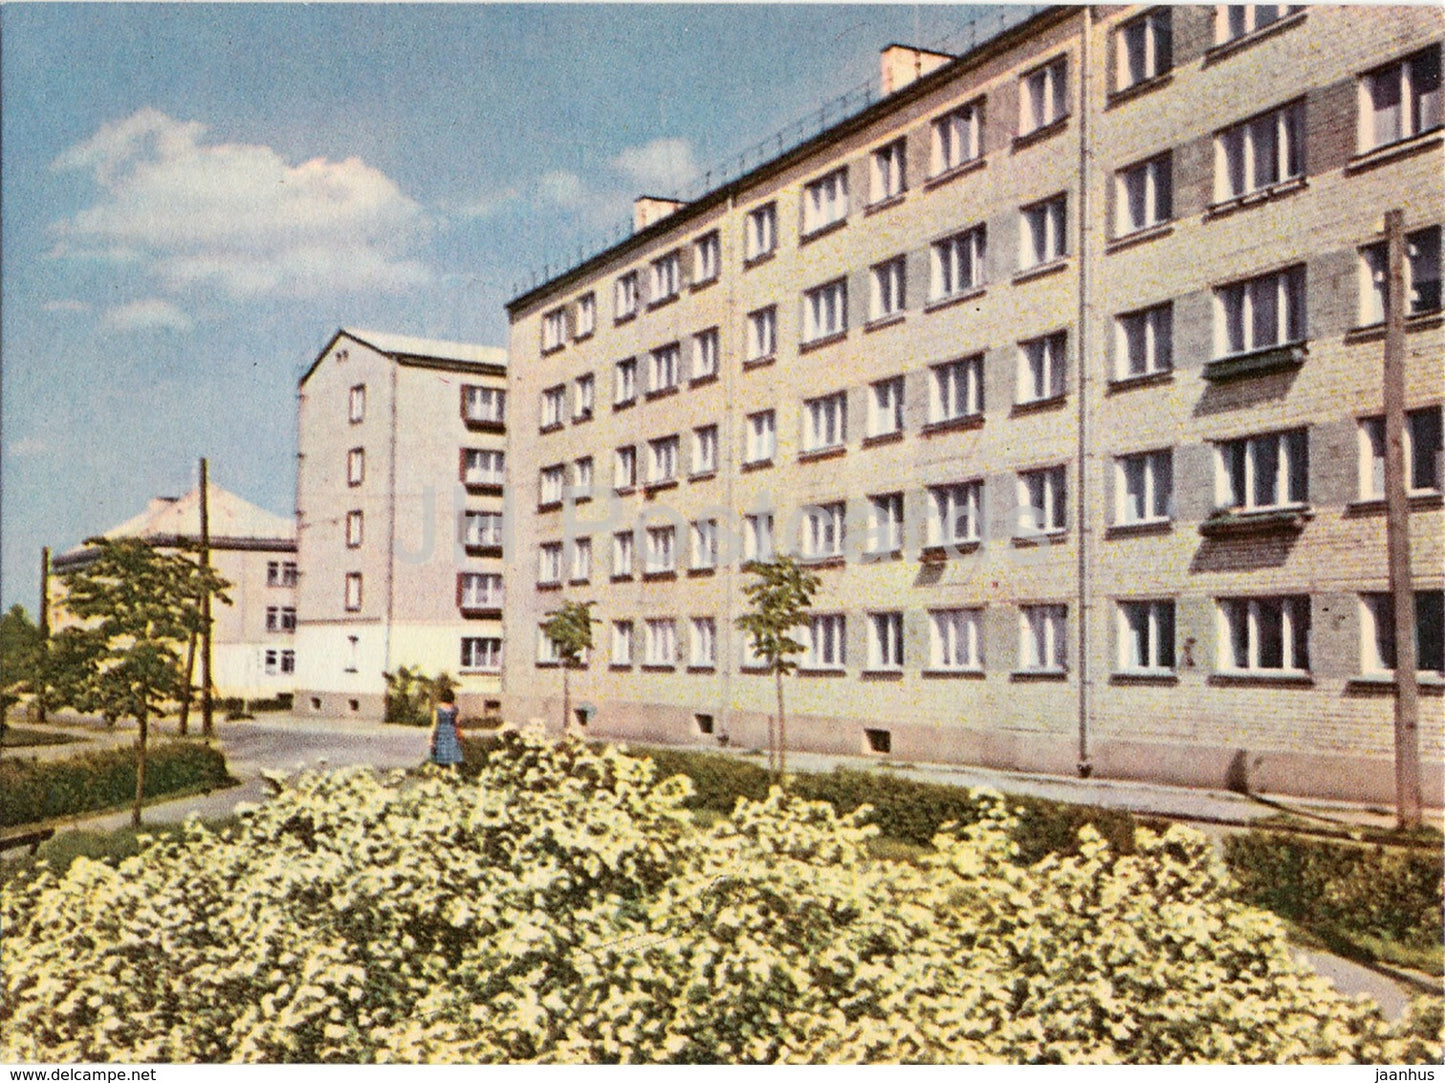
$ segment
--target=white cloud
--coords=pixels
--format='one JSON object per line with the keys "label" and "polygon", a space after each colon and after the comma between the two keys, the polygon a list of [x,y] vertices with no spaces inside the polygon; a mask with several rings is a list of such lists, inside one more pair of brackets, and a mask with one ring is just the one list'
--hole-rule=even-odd
{"label": "white cloud", "polygon": [[16,458],[37,456],[47,453],[50,447],[44,440],[38,437],[24,437],[10,442],[6,449],[8,455]]}
{"label": "white cloud", "polygon": [[51,165],[55,170],[89,172],[99,189],[97,202],[53,226],[60,238],[53,255],[86,258],[109,258],[138,253],[164,289],[219,288],[236,297],[271,295],[308,296],[358,290],[399,291],[430,281],[432,272],[411,254],[431,226],[423,210],[384,174],[354,156],[338,162],[317,158],[294,166],[265,145],[207,142],[205,127],[148,108],[102,128],[89,139],[63,152]]}
{"label": "white cloud", "polygon": [[47,302],[42,306],[44,311],[55,313],[85,313],[90,311],[91,305],[85,302],[74,299],[61,299]]}
{"label": "white cloud", "polygon": [[696,179],[701,172],[695,160],[690,142],[680,138],[658,138],[644,145],[624,148],[613,161],[612,166],[639,188],[637,195],[669,196]]}
{"label": "white cloud", "polygon": [[520,193],[515,187],[495,192],[482,192],[465,202],[450,208],[452,214],[459,218],[476,220],[492,218],[516,204]]}
{"label": "white cloud", "polygon": [[576,174],[569,171],[557,170],[543,174],[538,180],[537,189],[542,200],[568,210],[574,210],[583,206],[589,199],[589,194],[583,180]]}
{"label": "white cloud", "polygon": [[174,304],[159,298],[148,298],[112,308],[104,314],[103,323],[112,330],[124,331],[165,330],[188,331],[192,326],[192,320]]}

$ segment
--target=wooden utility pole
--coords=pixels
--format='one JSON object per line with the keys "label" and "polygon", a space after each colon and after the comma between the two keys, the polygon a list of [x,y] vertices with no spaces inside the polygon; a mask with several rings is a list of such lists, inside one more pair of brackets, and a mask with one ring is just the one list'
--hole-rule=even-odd
{"label": "wooden utility pole", "polygon": [[[214,733],[212,682],[212,603],[210,591],[206,589],[202,596],[202,734],[210,738]],[[208,461],[203,456],[200,460],[200,482],[199,505],[200,527],[200,562],[202,567],[208,569],[210,564],[210,545],[208,499]]]}
{"label": "wooden utility pole", "polygon": [[1394,695],[1395,759],[1397,822],[1401,830],[1417,827],[1421,821],[1422,800],[1419,757],[1416,616],[1411,570],[1406,466],[1404,452],[1405,401],[1404,272],[1404,211],[1394,208],[1385,217],[1387,264],[1386,305],[1386,331],[1383,371],[1385,449],[1386,537],[1395,640]]}
{"label": "wooden utility pole", "polygon": [[185,674],[185,694],[182,701],[178,728],[180,737],[188,736],[188,725],[194,677],[195,658],[197,651],[197,633],[193,630],[189,637]]}
{"label": "wooden utility pole", "polygon": [[[48,650],[49,628],[49,586],[51,551],[49,547],[43,547],[42,551],[38,624],[42,651]],[[36,721],[43,724],[47,719],[47,676],[45,664],[42,660],[35,700],[36,706]]]}

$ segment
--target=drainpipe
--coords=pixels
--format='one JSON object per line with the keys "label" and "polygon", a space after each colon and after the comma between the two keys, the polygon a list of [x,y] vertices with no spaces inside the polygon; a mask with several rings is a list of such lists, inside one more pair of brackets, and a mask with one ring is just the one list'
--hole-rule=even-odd
{"label": "drainpipe", "polygon": [[390,672],[392,667],[390,654],[393,616],[396,555],[397,508],[396,503],[396,473],[398,453],[397,435],[398,417],[398,376],[399,362],[394,358],[390,358],[390,434],[388,452],[388,521],[386,610],[383,637],[383,672]]}
{"label": "drainpipe", "polygon": [[1079,73],[1078,233],[1079,270],[1077,328],[1077,437],[1076,460],[1078,465],[1077,508],[1078,540],[1077,550],[1078,672],[1077,682],[1078,772],[1081,777],[1090,777],[1093,767],[1090,756],[1090,699],[1089,638],[1091,607],[1089,584],[1091,528],[1088,485],[1089,473],[1089,441],[1087,392],[1089,387],[1090,299],[1091,248],[1090,244],[1089,167],[1090,50],[1093,27],[1092,5],[1082,7],[1083,24],[1081,38]]}

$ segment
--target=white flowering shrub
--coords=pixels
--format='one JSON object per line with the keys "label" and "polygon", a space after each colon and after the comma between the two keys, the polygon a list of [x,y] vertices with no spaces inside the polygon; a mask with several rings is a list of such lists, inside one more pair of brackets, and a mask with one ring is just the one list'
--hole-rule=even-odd
{"label": "white flowering shrub", "polygon": [[937,853],[918,865],[870,860],[861,813],[839,819],[829,806],[771,795],[700,831],[682,807],[690,782],[655,778],[650,761],[529,735],[509,739],[474,782],[433,771],[418,779],[356,770],[301,777],[219,837],[197,826],[113,867],[79,858],[62,880],[45,873],[4,890],[0,1061],[1125,1062],[1439,1061],[1441,1050],[1438,1000],[1393,1030],[1370,1002],[1348,1000],[1293,960],[1277,919],[1228,900],[1221,868],[1203,837],[1183,829],[1141,838],[1136,855],[1118,856],[1086,828],[1079,854],[1022,868],[1013,862],[1006,801],[984,795],[985,818],[937,840]]}

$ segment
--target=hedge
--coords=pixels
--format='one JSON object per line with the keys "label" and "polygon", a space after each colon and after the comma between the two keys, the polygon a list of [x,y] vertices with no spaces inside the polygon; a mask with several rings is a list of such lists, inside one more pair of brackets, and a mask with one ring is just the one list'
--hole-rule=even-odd
{"label": "hedge", "polygon": [[[123,806],[133,802],[136,784],[136,750],[132,748],[85,752],[63,759],[45,761],[17,759],[0,760],[0,827],[8,827]],[[187,790],[216,788],[231,783],[222,752],[201,742],[169,741],[149,749],[147,757],[145,796],[154,797]]]}

